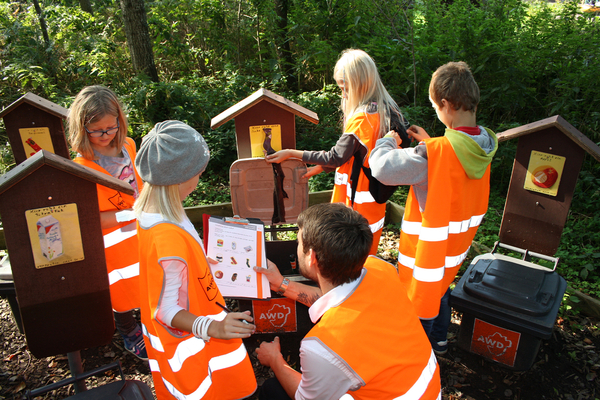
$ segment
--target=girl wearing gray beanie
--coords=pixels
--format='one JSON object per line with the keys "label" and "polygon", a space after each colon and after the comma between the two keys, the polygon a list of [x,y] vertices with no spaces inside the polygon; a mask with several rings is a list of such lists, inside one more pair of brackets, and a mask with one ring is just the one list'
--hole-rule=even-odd
{"label": "girl wearing gray beanie", "polygon": [[181,121],[166,121],[157,124],[143,139],[135,163],[144,185],[134,207],[138,223],[140,267],[141,316],[157,399],[186,398],[190,394],[199,399],[238,399],[250,396],[256,389],[256,379],[242,339],[251,336],[255,329],[250,313],[225,313],[218,304],[226,304],[214,280],[199,236],[184,211],[182,202],[196,187],[210,157],[207,144],[197,131]]}

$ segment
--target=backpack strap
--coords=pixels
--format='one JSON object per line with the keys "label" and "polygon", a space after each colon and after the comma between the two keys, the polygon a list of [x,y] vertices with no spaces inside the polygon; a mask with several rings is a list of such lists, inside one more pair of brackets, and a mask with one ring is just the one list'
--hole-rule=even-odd
{"label": "backpack strap", "polygon": [[360,174],[361,168],[364,168],[360,156],[357,151],[353,156],[354,160],[353,163],[350,177],[351,187],[351,206],[355,205],[354,204],[355,195],[357,190],[358,181]]}

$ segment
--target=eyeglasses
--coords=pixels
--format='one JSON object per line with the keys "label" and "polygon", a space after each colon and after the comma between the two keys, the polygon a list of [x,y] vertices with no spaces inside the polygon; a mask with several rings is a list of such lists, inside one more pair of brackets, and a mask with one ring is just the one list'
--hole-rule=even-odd
{"label": "eyeglasses", "polygon": [[90,131],[85,127],[84,127],[86,131],[90,137],[97,138],[101,137],[105,134],[109,136],[113,135],[118,131],[120,126],[119,121],[117,118],[117,126],[113,128],[110,128],[106,130],[102,130]]}

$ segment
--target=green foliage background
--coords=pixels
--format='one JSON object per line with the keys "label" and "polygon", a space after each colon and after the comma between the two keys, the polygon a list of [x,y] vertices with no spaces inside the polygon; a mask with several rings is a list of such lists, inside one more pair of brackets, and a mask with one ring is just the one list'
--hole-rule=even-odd
{"label": "green foliage background", "polygon": [[[291,93],[277,53],[280,34],[273,2],[262,0],[167,0],[145,1],[160,83],[156,83],[132,70],[118,3],[113,0],[93,1],[94,15],[84,13],[76,0],[40,0],[51,43],[43,41],[38,15],[30,1],[0,1],[0,107],[5,107],[29,91],[68,108],[81,87],[94,84],[108,85],[119,95],[129,115],[130,135],[138,141],[158,120],[182,119],[202,133],[211,147],[211,162],[198,187],[185,205],[206,204],[229,201],[227,176],[229,167],[236,157],[233,121],[212,131],[209,120],[263,86],[319,114],[318,126],[297,118],[297,148],[313,150],[329,149],[340,135],[339,93],[332,79],[333,67],[341,50],[351,47],[365,49],[377,62],[382,79],[410,122],[424,127],[432,135],[439,135],[444,131],[428,101],[428,82],[435,68],[449,61],[465,60],[472,68],[482,94],[477,121],[497,132],[559,114],[596,143],[600,142],[600,56],[598,16],[582,13],[575,1],[559,3],[513,0],[326,0],[289,0],[288,26],[283,38],[290,43],[299,90]],[[600,194],[600,165],[592,158],[586,155],[558,255],[563,261],[560,272],[574,287],[599,296],[600,218],[596,215]],[[476,239],[490,247],[497,237],[517,143],[503,142],[494,160],[490,209]],[[15,166],[3,126],[0,122],[0,137],[5,145],[0,148],[2,173]],[[311,179],[311,190],[329,189],[332,184],[331,173]],[[407,191],[398,191],[396,200],[402,204]]]}

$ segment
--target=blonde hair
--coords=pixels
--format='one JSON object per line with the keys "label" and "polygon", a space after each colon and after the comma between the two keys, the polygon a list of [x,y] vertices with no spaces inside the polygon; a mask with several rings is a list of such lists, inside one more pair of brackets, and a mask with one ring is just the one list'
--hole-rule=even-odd
{"label": "blonde hair", "polygon": [[462,62],[450,62],[439,67],[432,76],[429,88],[429,93],[432,100],[440,107],[442,106],[442,99],[446,99],[453,106],[455,110],[461,110],[475,112],[477,108],[480,98],[480,91],[469,67],[466,63]]}
{"label": "blonde hair", "polygon": [[344,115],[344,122],[355,113],[368,106],[373,102],[377,104],[377,109],[380,117],[379,136],[381,139],[390,129],[390,117],[392,112],[397,113],[399,117],[400,121],[405,121],[398,106],[383,85],[374,60],[364,51],[357,49],[346,49],[341,54],[334,68],[334,78],[336,81],[341,80],[344,82],[344,89],[346,96],[342,96],[341,109]]}
{"label": "blonde hair", "polygon": [[101,119],[107,115],[115,116],[118,120],[119,124],[119,129],[110,144],[113,147],[122,148],[125,142],[127,136],[128,128],[127,120],[120,103],[114,92],[106,87],[99,85],[85,87],[78,93],[70,109],[68,117],[68,123],[69,139],[72,150],[82,155],[85,159],[94,160],[94,154],[93,149],[85,128],[86,125],[93,121]]}
{"label": "blonde hair", "polygon": [[185,211],[180,199],[179,188],[178,184],[165,186],[155,185],[145,182],[140,194],[135,202],[133,207],[135,214],[138,219],[144,211],[148,212],[159,213],[167,220],[177,223],[182,223],[185,218]]}

